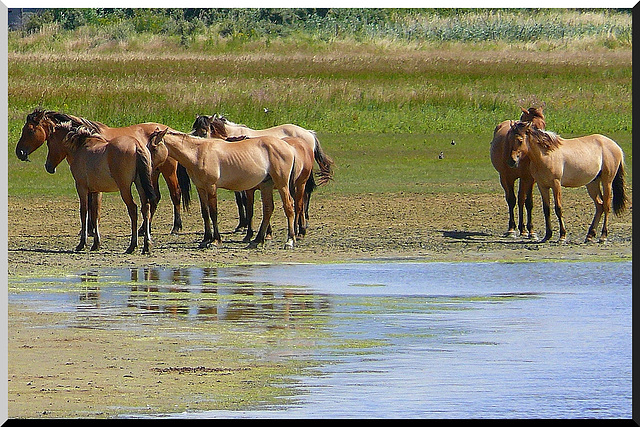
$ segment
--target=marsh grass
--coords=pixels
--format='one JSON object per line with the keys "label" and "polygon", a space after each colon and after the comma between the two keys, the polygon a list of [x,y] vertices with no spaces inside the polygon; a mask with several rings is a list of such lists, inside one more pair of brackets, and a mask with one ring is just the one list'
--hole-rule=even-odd
{"label": "marsh grass", "polygon": [[[312,44],[306,37],[280,36],[269,43],[257,36],[233,49],[208,48],[198,45],[198,34],[189,48],[174,45],[171,37],[147,32],[124,38],[107,48],[95,38],[109,29],[83,27],[69,34],[50,24],[34,34],[10,35],[8,60],[9,194],[17,197],[32,194],[51,196],[74,194],[73,181],[64,163],[52,177],[43,170],[46,147],[32,153],[32,163],[20,163],[13,153],[26,117],[36,106],[66,112],[119,127],[152,120],[188,132],[196,115],[218,113],[257,129],[291,122],[318,132],[326,152],[336,160],[336,176],[328,191],[343,193],[401,191],[495,191],[500,189],[488,154],[494,126],[502,120],[519,118],[519,107],[546,103],[547,128],[567,137],[601,132],[614,138],[624,149],[631,183],[632,84],[631,47],[609,48],[592,43],[587,51],[575,47],[594,36],[587,26],[625,27],[627,14],[538,14],[538,19],[568,22],[573,18],[584,29],[563,42],[547,40],[548,46],[540,46],[541,41],[510,42],[506,36],[482,42],[413,42],[374,37],[361,42],[346,36]],[[405,29],[417,23],[420,17],[399,14]],[[458,16],[472,26],[480,22],[471,15]],[[445,17],[433,15],[428,19],[446,21]],[[445,159],[437,159],[441,150]]]}

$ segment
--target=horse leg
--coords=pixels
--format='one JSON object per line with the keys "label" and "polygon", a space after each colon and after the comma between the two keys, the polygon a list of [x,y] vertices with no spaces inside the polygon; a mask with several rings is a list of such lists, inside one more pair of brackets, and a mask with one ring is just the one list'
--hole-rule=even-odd
{"label": "horse leg", "polygon": [[[171,172],[162,171],[163,177],[168,187],[173,207],[174,220],[172,229],[170,233],[173,234],[179,234],[183,227],[181,216],[181,198],[182,194],[175,168],[172,168]],[[157,202],[160,200],[160,194],[156,178],[156,193],[158,196]]]}
{"label": "horse leg", "polygon": [[500,182],[504,190],[505,195],[505,199],[508,205],[509,215],[508,230],[505,234],[505,237],[516,237],[516,226],[514,216],[514,211],[516,203],[516,198],[515,194],[514,189],[515,180],[509,180],[505,177],[501,176]]}
{"label": "horse leg", "polygon": [[545,219],[545,224],[546,230],[544,238],[539,242],[545,242],[552,237],[552,232],[550,216],[550,188],[542,188],[538,183],[539,191],[540,191],[543,205],[543,212]]}
{"label": "horse leg", "polygon": [[[156,168],[152,173],[151,180],[154,191],[156,192],[157,198],[153,205],[151,207],[150,215],[151,219],[155,213],[157,206],[161,196],[159,189],[159,177],[160,171]],[[144,221],[138,230],[138,236],[144,236],[145,232],[144,225]]]}
{"label": "horse leg", "polygon": [[305,192],[304,183],[297,183],[295,191],[296,192],[294,202],[295,215],[294,222],[294,232],[297,237],[301,238],[306,235],[307,222],[307,218],[305,214]]}
{"label": "horse leg", "polygon": [[88,192],[86,188],[80,187],[76,182],[76,187],[79,199],[80,208],[79,208],[81,224],[80,241],[78,245],[76,246],[75,251],[79,251],[83,250],[86,245],[87,238],[88,204]]}
{"label": "horse leg", "polygon": [[245,219],[247,228],[243,243],[248,243],[250,242],[254,232],[252,226],[254,211],[255,192],[256,190],[255,188],[248,190],[244,191],[244,196],[246,212],[246,216]]}
{"label": "horse leg", "polygon": [[519,236],[525,236],[524,215],[524,207],[526,199],[526,190],[522,178],[520,178],[518,188],[517,202],[518,206],[518,213],[519,217],[518,226]]}
{"label": "horse leg", "polygon": [[612,186],[610,182],[605,184],[603,181],[603,198],[602,196],[603,204],[603,224],[600,238],[599,239],[599,243],[604,243],[607,241],[608,233],[608,228],[607,230],[608,222],[608,218],[611,207],[612,199]]}
{"label": "horse leg", "polygon": [[212,243],[216,246],[221,246],[222,242],[221,236],[219,232],[217,216],[218,216],[217,207],[217,189],[215,185],[211,187],[208,196],[209,212],[211,221],[213,228],[213,236]]}
{"label": "horse leg", "polygon": [[257,248],[258,244],[263,244],[265,240],[265,235],[274,209],[273,194],[273,182],[261,184],[259,187],[261,195],[263,210],[263,218],[256,237],[252,240],[247,248]]}
{"label": "horse leg", "polygon": [[93,235],[94,241],[92,246],[90,250],[94,251],[99,249],[101,241],[99,231],[99,215],[101,203],[101,193],[92,192],[88,194],[89,209],[88,214],[89,225],[93,228]]}
{"label": "horse leg", "polygon": [[238,210],[239,222],[237,226],[234,231],[234,233],[239,232],[244,228],[247,227],[248,222],[247,221],[247,197],[244,191],[234,191],[237,208]]}
{"label": "horse leg", "polygon": [[131,239],[130,244],[125,253],[130,254],[134,252],[138,245],[137,217],[137,206],[133,198],[131,190],[131,184],[128,186],[124,186],[120,188],[120,193],[121,197],[127,208],[128,214],[130,218],[131,226]]}
{"label": "horse leg", "polygon": [[278,189],[280,194],[283,205],[284,212],[287,219],[288,229],[288,237],[284,247],[286,249],[292,249],[296,241],[296,238],[294,230],[294,216],[295,218],[294,202],[292,198],[287,185],[287,187],[281,188]]}
{"label": "horse leg", "polygon": [[596,234],[596,229],[599,222],[604,209],[602,194],[600,190],[600,184],[599,180],[595,180],[586,185],[587,190],[589,195],[592,199],[594,203],[595,207],[595,212],[594,217],[588,231],[587,235],[585,239],[585,243],[591,242],[595,238]]}
{"label": "horse leg", "polygon": [[559,180],[555,180],[552,187],[554,199],[555,212],[558,220],[559,226],[559,238],[558,243],[566,243],[566,231],[562,215],[561,185]]}
{"label": "horse leg", "polygon": [[209,209],[208,200],[208,196],[206,190],[199,188],[197,188],[199,198],[201,207],[201,214],[203,219],[204,225],[204,235],[203,240],[199,243],[199,248],[208,248],[213,240],[213,236],[211,227]]}
{"label": "horse leg", "polygon": [[149,254],[151,245],[150,223],[151,219],[151,204],[147,198],[142,195],[141,200],[142,207],[141,208],[143,220],[142,228],[144,228],[144,237],[142,254]]}
{"label": "horse leg", "polygon": [[527,212],[527,237],[531,239],[536,238],[536,234],[533,230],[532,214],[533,206],[533,194],[534,180],[527,178],[524,185],[526,189],[525,205]]}

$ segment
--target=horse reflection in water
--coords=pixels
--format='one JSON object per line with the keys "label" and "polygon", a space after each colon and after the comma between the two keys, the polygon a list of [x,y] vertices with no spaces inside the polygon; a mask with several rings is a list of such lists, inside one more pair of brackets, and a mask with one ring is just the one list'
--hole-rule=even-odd
{"label": "horse reflection in water", "polygon": [[[297,290],[271,287],[262,284],[244,283],[224,283],[219,280],[217,268],[202,268],[200,277],[194,277],[193,273],[198,270],[188,269],[170,269],[167,277],[163,277],[162,271],[153,268],[135,269],[130,270],[130,279],[133,283],[127,302],[128,307],[178,316],[194,317],[198,320],[235,321],[242,322],[275,319],[286,322],[292,320],[292,316],[310,316],[318,311],[324,311],[330,307],[326,299],[319,299],[315,295]],[[178,295],[183,293],[194,294],[213,294],[216,296],[190,298]]]}

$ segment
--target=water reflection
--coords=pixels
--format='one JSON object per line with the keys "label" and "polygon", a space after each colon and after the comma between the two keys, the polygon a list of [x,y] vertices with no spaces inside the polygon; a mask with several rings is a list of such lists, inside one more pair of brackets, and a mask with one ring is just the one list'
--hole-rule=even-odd
{"label": "water reflection", "polygon": [[247,281],[231,283],[219,277],[218,268],[166,268],[144,267],[99,273],[94,271],[79,274],[80,288],[76,308],[81,311],[102,309],[118,305],[124,298],[124,306],[152,313],[186,317],[195,320],[236,321],[241,322],[270,320],[288,323],[293,317],[311,316],[330,309],[330,302],[328,298],[314,294],[303,288]]}
{"label": "water reflection", "polygon": [[[269,337],[268,350],[280,344],[280,354],[291,355],[302,340],[313,341],[308,353],[313,360],[323,362],[320,375],[300,376],[296,403],[248,412],[220,411],[179,416],[231,417],[252,416],[272,417],[453,418],[626,418],[631,416],[631,262],[623,263],[413,263],[253,266],[226,268],[163,268],[151,267],[92,272],[63,278],[41,279],[8,294],[10,302],[30,303],[38,310],[67,310],[75,313],[74,327],[114,327],[113,318],[122,320],[121,327],[131,328],[150,317],[168,319],[172,326],[191,328],[199,320],[217,328],[213,322],[228,322],[235,337],[258,331],[249,340],[266,335],[263,328],[288,328]],[[308,334],[297,335],[296,320],[305,319]],[[156,329],[157,322],[146,322],[146,326]]]}

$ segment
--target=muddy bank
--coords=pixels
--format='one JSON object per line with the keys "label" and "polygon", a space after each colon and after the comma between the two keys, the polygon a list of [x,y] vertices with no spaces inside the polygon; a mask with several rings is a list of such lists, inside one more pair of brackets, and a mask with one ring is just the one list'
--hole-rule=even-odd
{"label": "muddy bank", "polygon": [[[33,200],[10,197],[8,208],[8,257],[9,293],[21,291],[20,277],[43,275],[53,276],[105,268],[156,266],[219,266],[263,263],[334,262],[386,260],[451,261],[533,261],[552,260],[615,261],[632,259],[632,209],[610,221],[608,244],[583,244],[584,237],[592,216],[592,205],[583,189],[564,192],[568,244],[557,245],[557,230],[553,240],[543,244],[526,239],[503,237],[506,223],[506,205],[501,194],[457,195],[410,194],[334,196],[323,192],[313,196],[309,234],[292,250],[284,250],[284,216],[277,200],[273,223],[275,238],[260,249],[246,249],[241,235],[231,233],[237,222],[233,200],[221,200],[220,224],[224,242],[220,248],[197,249],[202,236],[202,223],[197,207],[183,217],[184,229],[180,235],[169,235],[172,219],[170,203],[161,202],[154,226],[152,255],[124,255],[130,237],[125,207],[117,195],[104,197],[102,219],[103,246],[99,252],[74,253],[79,225],[76,200]],[[9,304],[9,417],[115,417],[121,414],[175,412],[200,409],[241,409],[282,395],[276,379],[299,371],[304,363],[284,355],[303,350],[303,342],[312,346],[317,329],[310,325],[280,325],[250,337],[241,337],[222,322],[212,322],[204,328],[185,330],[165,318],[149,324],[125,317],[89,328],[75,314],[46,312],[16,304]],[[261,349],[252,352],[263,356],[251,358],[237,352],[236,347],[247,348],[247,341]],[[535,227],[541,235],[544,223],[538,207],[535,214]],[[281,342],[285,329],[287,347],[273,350],[273,342]]]}

